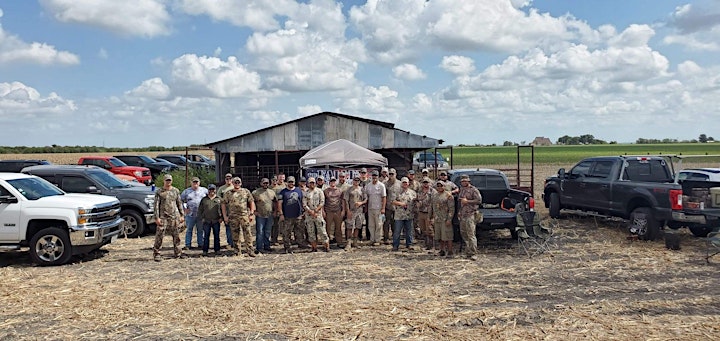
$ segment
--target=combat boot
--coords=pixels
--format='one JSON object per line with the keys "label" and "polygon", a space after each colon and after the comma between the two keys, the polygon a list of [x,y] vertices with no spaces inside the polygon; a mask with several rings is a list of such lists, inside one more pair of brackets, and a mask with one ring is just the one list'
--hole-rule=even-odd
{"label": "combat boot", "polygon": [[315,252],[319,251],[317,249],[317,242],[311,242],[311,252]]}
{"label": "combat boot", "polygon": [[325,242],[327,243],[324,243],[324,252],[329,252],[330,250],[330,248],[329,243]]}
{"label": "combat boot", "polygon": [[345,251],[350,251],[351,249],[352,240],[350,239],[348,239],[346,244],[345,247]]}

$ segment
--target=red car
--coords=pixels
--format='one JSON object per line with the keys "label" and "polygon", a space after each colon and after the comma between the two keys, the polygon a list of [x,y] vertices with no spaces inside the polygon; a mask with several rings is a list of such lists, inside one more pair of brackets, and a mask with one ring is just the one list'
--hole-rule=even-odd
{"label": "red car", "polygon": [[137,179],[137,181],[146,185],[150,185],[152,182],[152,178],[150,170],[145,167],[129,166],[122,161],[114,157],[106,156],[89,156],[80,158],[78,162],[79,165],[94,165],[105,169],[115,174],[122,175],[127,175]]}

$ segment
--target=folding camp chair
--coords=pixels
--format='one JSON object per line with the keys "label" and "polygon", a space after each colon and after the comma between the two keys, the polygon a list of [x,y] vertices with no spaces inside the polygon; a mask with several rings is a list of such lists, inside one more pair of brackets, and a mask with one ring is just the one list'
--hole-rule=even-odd
{"label": "folding camp chair", "polygon": [[711,258],[716,255],[720,254],[720,230],[716,228],[713,232],[710,232],[707,236],[706,240],[707,244],[706,249],[706,262],[709,264]]}
{"label": "folding camp chair", "polygon": [[552,229],[542,224],[540,220],[540,216],[534,211],[525,211],[517,214],[517,220],[518,243],[526,254],[530,258],[545,252],[549,252],[551,247],[555,246],[555,242]]}

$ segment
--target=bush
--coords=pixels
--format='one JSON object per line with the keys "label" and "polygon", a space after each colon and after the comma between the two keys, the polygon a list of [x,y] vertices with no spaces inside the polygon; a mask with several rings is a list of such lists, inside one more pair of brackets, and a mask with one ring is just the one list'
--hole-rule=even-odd
{"label": "bush", "polygon": [[[187,183],[186,180],[186,170],[178,170],[170,172],[173,177],[173,186],[178,188],[181,191],[190,186],[192,177],[198,177],[200,180],[201,186],[206,187],[210,184],[215,182],[215,171],[208,169],[198,169],[191,167],[187,169]],[[157,188],[164,186],[164,176],[161,175],[155,178],[154,182]]]}

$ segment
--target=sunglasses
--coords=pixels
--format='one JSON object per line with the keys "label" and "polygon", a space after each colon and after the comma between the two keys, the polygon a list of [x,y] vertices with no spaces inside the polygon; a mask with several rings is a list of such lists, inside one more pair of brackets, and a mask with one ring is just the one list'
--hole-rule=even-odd
{"label": "sunglasses", "polygon": [[232,183],[237,184],[241,184],[241,181],[235,181]]}
{"label": "sunglasses", "polygon": [[270,183],[266,182],[261,183],[264,185],[268,185]]}
{"label": "sunglasses", "polygon": [[172,181],[172,179],[165,179],[164,181],[168,182],[166,181]]}

